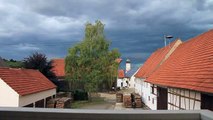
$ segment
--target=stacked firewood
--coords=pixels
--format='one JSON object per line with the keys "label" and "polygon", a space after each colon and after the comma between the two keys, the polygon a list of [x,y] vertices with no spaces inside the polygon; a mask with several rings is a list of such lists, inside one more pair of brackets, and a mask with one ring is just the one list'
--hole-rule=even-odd
{"label": "stacked firewood", "polygon": [[60,99],[58,98],[53,98],[47,101],[47,108],[55,108],[56,106],[56,102]]}
{"label": "stacked firewood", "polygon": [[63,97],[59,99],[56,104],[56,108],[70,108],[71,106],[71,99],[66,97]]}
{"label": "stacked firewood", "polygon": [[136,105],[135,107],[137,108],[141,108],[142,106],[142,101],[140,95],[136,94],[134,94],[134,101]]}
{"label": "stacked firewood", "polygon": [[125,107],[127,108],[131,108],[132,107],[132,103],[131,96],[130,94],[124,94],[123,97],[123,102]]}
{"label": "stacked firewood", "polygon": [[70,108],[71,106],[71,99],[66,97],[61,97],[63,98],[58,98],[50,99],[47,103],[47,108]]}
{"label": "stacked firewood", "polygon": [[121,93],[117,93],[116,96],[116,102],[123,102],[123,94]]}

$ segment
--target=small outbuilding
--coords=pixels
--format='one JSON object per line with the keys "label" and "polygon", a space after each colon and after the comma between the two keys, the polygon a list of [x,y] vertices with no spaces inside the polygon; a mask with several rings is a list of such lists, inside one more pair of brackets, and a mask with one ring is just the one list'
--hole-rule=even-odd
{"label": "small outbuilding", "polygon": [[0,68],[0,107],[39,107],[43,108],[46,107],[46,104],[48,100],[56,96],[56,86],[48,79],[41,73],[37,70],[28,69],[24,69],[4,68]]}

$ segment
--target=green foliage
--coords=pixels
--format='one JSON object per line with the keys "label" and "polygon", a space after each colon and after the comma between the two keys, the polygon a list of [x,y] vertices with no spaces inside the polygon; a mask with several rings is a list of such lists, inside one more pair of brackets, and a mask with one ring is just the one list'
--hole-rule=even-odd
{"label": "green foliage", "polygon": [[95,97],[97,98],[93,98],[92,97],[93,101],[85,101],[87,100],[81,101],[83,100],[79,101],[75,101],[71,104],[71,108],[74,109],[79,109],[80,108],[81,109],[85,107],[87,107],[87,108],[91,106],[91,107],[95,107],[93,106],[98,105],[106,103],[106,101],[104,101],[104,98],[98,97],[99,98]]}
{"label": "green foliage", "polygon": [[4,59],[4,61],[6,64],[8,66],[12,68],[23,68],[23,62],[21,61],[17,61],[12,59],[8,60]]}
{"label": "green foliage", "polygon": [[118,64],[115,60],[120,57],[120,54],[117,49],[110,50],[109,48],[111,43],[107,40],[106,39],[104,35],[104,26],[100,21],[96,21],[94,25],[90,23],[86,24],[84,40],[80,43],[69,49],[68,54],[65,60],[66,65],[65,67],[67,79],[70,80],[71,83],[75,82],[76,83],[81,83],[84,90],[88,91],[89,92],[94,92],[101,88],[103,84],[105,84],[110,88],[112,87],[112,83],[115,82],[117,74]]}
{"label": "green foliage", "polygon": [[88,96],[87,92],[84,92],[86,91],[79,89],[75,89],[77,90],[73,91],[74,96],[74,100],[88,100]]}
{"label": "green foliage", "polygon": [[37,53],[34,53],[26,58],[25,57],[23,64],[24,62],[24,67],[28,69],[34,69],[38,70],[45,76],[50,79],[52,79],[56,78],[55,74],[50,70],[53,68],[52,63],[51,61],[48,61],[46,55],[39,53],[35,52]]}

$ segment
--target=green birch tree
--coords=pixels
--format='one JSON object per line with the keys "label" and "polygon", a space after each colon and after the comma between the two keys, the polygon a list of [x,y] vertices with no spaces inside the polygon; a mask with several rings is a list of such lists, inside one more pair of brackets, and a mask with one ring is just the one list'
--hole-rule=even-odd
{"label": "green birch tree", "polygon": [[87,23],[86,25],[85,32],[85,36],[82,42],[81,42],[77,44],[73,47],[69,49],[68,54],[65,60],[66,65],[65,66],[66,74],[68,81],[69,79],[70,84],[74,84],[77,83],[81,85],[75,85],[75,87],[80,87],[85,90],[90,94],[91,92],[95,92],[101,88],[103,84],[106,84],[110,89],[112,86],[113,82],[115,82],[117,75],[118,64],[115,60],[120,57],[120,54],[117,49],[110,49],[110,41],[105,38],[104,31],[104,24],[101,23],[101,21],[96,21],[95,24]]}

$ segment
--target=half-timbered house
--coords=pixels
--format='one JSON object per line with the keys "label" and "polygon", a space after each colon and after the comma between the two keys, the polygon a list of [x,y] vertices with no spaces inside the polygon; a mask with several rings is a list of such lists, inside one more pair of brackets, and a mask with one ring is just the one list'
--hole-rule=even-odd
{"label": "half-timbered house", "polygon": [[178,39],[173,42],[165,47],[161,48],[154,52],[140,68],[136,74],[135,75],[135,92],[140,94],[142,98],[142,102],[146,105],[151,109],[154,110],[158,109],[157,104],[157,90],[156,86],[147,82],[144,82],[155,70],[159,68],[159,67],[173,52],[178,46],[182,43],[180,39]]}
{"label": "half-timbered house", "polygon": [[213,110],[213,29],[207,32],[193,38],[181,44],[165,62],[150,76],[145,81],[155,85],[157,89],[157,101],[158,99],[157,105],[160,109],[177,110],[191,110],[208,109]]}
{"label": "half-timbered house", "polygon": [[56,93],[56,86],[48,79],[41,73],[37,70],[27,69],[21,69],[1,67],[0,68],[0,107],[41,107],[43,108],[47,106],[47,101],[52,98],[55,97]]}

